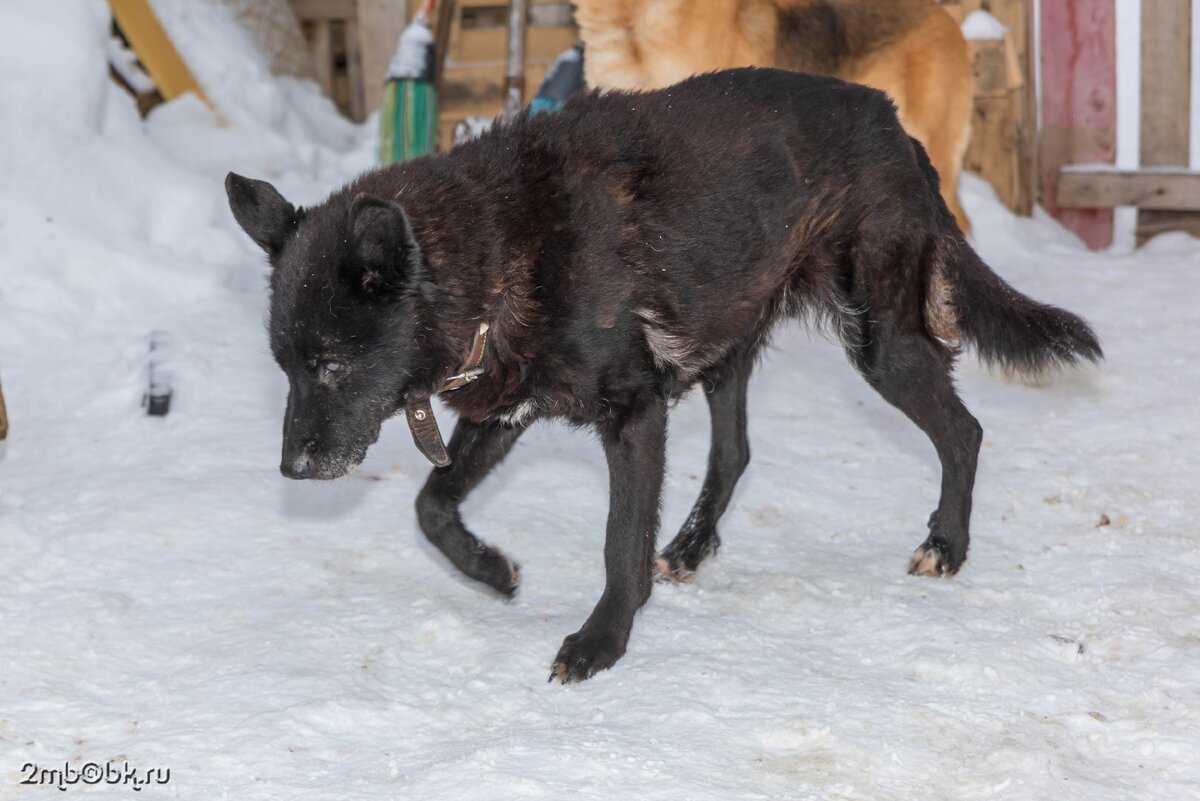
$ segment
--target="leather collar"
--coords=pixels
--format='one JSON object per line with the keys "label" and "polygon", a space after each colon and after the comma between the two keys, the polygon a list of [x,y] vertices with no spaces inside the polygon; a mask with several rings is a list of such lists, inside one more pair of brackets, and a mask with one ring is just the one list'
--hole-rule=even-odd
{"label": "leather collar", "polygon": [[[406,405],[406,417],[415,443],[419,451],[436,467],[446,467],[451,461],[433,412],[429,394],[416,397],[410,397]],[[445,380],[438,393],[458,390],[482,376],[489,327],[487,323],[481,323],[476,331],[468,357],[454,374]]]}

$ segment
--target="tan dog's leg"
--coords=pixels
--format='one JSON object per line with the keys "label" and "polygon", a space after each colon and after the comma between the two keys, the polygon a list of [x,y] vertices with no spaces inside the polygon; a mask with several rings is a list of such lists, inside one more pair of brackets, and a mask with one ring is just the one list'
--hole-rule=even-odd
{"label": "tan dog's leg", "polygon": [[958,199],[958,178],[969,137],[973,92],[968,48],[958,26],[948,14],[938,8],[900,41],[863,65],[861,70],[847,78],[884,90],[896,102],[904,128],[924,145],[940,178],[942,196],[965,233],[970,225]]}
{"label": "tan dog's leg", "polygon": [[969,232],[970,224],[958,198],[958,179],[969,138],[973,98],[973,88],[969,52],[959,27],[948,14],[939,11],[930,15],[925,23],[906,38],[905,47],[907,57],[906,84],[912,133],[925,144],[932,163],[941,178],[941,194],[964,232]]}

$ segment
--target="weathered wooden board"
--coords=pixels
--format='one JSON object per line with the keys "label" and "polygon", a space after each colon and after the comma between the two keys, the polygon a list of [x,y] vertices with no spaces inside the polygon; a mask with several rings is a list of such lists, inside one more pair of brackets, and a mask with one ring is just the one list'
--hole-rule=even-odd
{"label": "weathered wooden board", "polygon": [[1113,234],[1112,209],[1082,209],[1061,207],[1056,199],[1059,170],[1067,164],[1112,164],[1115,158],[1116,142],[1116,89],[1115,0],[1044,0],[1041,4],[1042,60],[1042,127],[1038,170],[1041,176],[1042,202],[1049,213],[1082,238],[1089,247],[1102,248],[1111,244]]}
{"label": "weathered wooden board", "polygon": [[314,65],[305,44],[305,39],[298,20],[287,0],[208,0],[228,7],[238,19],[244,29],[252,36],[260,51],[268,58],[272,74],[306,78],[314,77]]}
{"label": "weathered wooden board", "polygon": [[420,3],[403,0],[357,0],[356,28],[353,38],[347,29],[348,53],[350,40],[354,39],[359,61],[360,79],[362,87],[362,112],[364,116],[379,107],[386,80],[388,67],[395,52],[401,33]]}
{"label": "weathered wooden board", "polygon": [[974,100],[971,123],[971,140],[964,157],[963,168],[984,178],[990,183],[1003,203],[1013,210],[1017,210],[1022,193],[1018,172],[1017,133],[1020,124],[1017,107],[1008,92],[992,96],[977,95]]}
{"label": "weathered wooden board", "polygon": [[1111,208],[1121,206],[1135,206],[1143,210],[1200,211],[1200,171],[1143,169],[1122,171],[1106,170],[1065,169],[1060,172],[1058,179],[1058,201],[1061,207]]}
{"label": "weathered wooden board", "polygon": [[[324,90],[352,120],[361,121],[379,105],[386,80],[386,73],[402,32],[417,4],[401,0],[289,0],[292,10],[304,26],[318,81]],[[344,59],[344,71],[334,69],[340,54]]]}
{"label": "weathered wooden board", "polygon": [[1019,214],[1030,215],[1035,202],[1037,183],[1036,158],[1036,95],[1035,64],[1030,45],[1032,41],[1033,12],[1028,0],[940,0],[944,9],[959,22],[974,11],[986,11],[1008,28],[1007,36],[998,40],[978,40],[970,42],[975,87],[970,140],[964,159],[964,169],[978,174],[990,183],[1006,206]]}
{"label": "weathered wooden board", "polygon": [[[1191,0],[1142,0],[1141,26],[1140,163],[1141,167],[1187,167],[1189,159],[1189,128],[1191,29]],[[1165,230],[1186,230],[1200,236],[1200,215],[1143,208],[1138,211],[1137,239],[1140,243]]]}
{"label": "weathered wooden board", "polygon": [[166,33],[148,0],[108,0],[114,18],[141,62],[165,99],[170,100],[188,92],[192,92],[213,109],[213,105]]}
{"label": "weathered wooden board", "polygon": [[1008,161],[1010,194],[1005,202],[1018,214],[1030,216],[1037,199],[1037,90],[1033,4],[1027,0],[986,0],[981,6],[1008,28],[1009,32],[1005,38],[1010,76],[1008,97],[1012,108],[1009,113],[1012,119],[1011,138],[1004,145]]}
{"label": "weathered wooden board", "polygon": [[[461,64],[476,64],[490,61],[504,66],[507,42],[507,29],[489,28],[460,30],[457,36],[452,35],[448,68]],[[552,63],[555,58],[578,40],[578,33],[573,27],[531,27],[527,29],[526,63]]]}
{"label": "weathered wooden board", "polygon": [[355,0],[288,0],[296,16],[302,21],[311,20],[321,20],[338,21],[353,17],[356,13]]}

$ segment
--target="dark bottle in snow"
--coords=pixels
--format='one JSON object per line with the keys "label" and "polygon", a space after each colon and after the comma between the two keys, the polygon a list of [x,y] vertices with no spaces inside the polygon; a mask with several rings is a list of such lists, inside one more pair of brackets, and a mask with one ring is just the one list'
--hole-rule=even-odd
{"label": "dark bottle in snow", "polygon": [[150,335],[148,369],[148,388],[143,398],[143,404],[149,416],[165,416],[169,411],[172,391],[171,386],[170,356],[171,352],[170,337],[163,331],[153,331]]}

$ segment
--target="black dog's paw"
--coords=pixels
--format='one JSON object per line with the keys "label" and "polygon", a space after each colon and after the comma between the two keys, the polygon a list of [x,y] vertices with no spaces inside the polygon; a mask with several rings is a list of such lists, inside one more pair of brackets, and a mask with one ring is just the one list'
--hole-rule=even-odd
{"label": "black dog's paw", "polygon": [[908,574],[930,577],[954,576],[958,571],[966,559],[965,548],[959,549],[954,548],[941,537],[932,533],[929,538],[914,552],[908,567]]}
{"label": "black dog's paw", "polygon": [[686,583],[691,581],[695,576],[697,565],[688,565],[684,563],[676,556],[672,556],[665,553],[656,556],[654,560],[655,580],[659,583]]}
{"label": "black dog's paw", "polygon": [[549,681],[557,680],[564,684],[586,680],[597,672],[607,669],[617,662],[625,651],[624,639],[611,632],[587,632],[582,630],[565,638],[552,667]]}
{"label": "black dog's paw", "polygon": [[498,549],[487,545],[478,554],[474,568],[471,572],[472,577],[486,584],[505,596],[509,598],[513,597],[518,589],[520,576],[520,565],[508,558]]}
{"label": "black dog's paw", "polygon": [[716,552],[721,542],[715,531],[710,531],[706,536],[692,536],[681,546],[673,542],[660,554],[654,558],[655,580],[661,583],[686,583],[694,579],[699,566],[708,558]]}
{"label": "black dog's paw", "polygon": [[930,577],[940,577],[946,574],[946,561],[939,547],[924,544],[916,549],[910,561],[908,568],[908,574]]}

